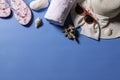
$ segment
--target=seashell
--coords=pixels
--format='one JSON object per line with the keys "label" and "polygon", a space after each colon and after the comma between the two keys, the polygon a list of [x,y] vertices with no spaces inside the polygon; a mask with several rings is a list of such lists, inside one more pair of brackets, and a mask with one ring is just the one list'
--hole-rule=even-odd
{"label": "seashell", "polygon": [[104,30],[104,34],[108,36],[111,36],[112,34],[112,29],[108,28]]}
{"label": "seashell", "polygon": [[47,0],[35,0],[31,2],[30,5],[29,5],[32,10],[38,10],[48,7],[49,3],[49,1]]}
{"label": "seashell", "polygon": [[41,23],[41,19],[38,17],[35,21],[35,27],[38,28],[39,27]]}

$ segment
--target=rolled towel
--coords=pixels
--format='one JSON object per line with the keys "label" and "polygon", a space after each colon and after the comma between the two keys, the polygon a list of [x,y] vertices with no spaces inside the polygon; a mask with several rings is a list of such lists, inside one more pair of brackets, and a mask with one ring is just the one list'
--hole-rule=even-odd
{"label": "rolled towel", "polygon": [[76,0],[51,0],[51,3],[48,9],[46,15],[45,13],[45,18],[49,21],[51,21],[49,22],[57,25],[63,26],[66,19],[75,1]]}

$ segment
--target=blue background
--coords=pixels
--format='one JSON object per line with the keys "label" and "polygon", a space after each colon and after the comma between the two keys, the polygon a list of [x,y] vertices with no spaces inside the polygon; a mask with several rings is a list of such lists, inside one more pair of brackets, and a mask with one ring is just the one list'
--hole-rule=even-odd
{"label": "blue background", "polygon": [[[64,37],[64,34],[55,26],[48,23],[44,18],[45,13],[47,9],[46,9],[39,12],[32,11],[34,16],[33,21],[38,17],[38,16],[42,18],[43,22],[43,24],[40,28],[36,29],[34,26],[34,21],[29,27],[25,27],[19,24],[18,23],[15,18],[14,15],[7,19],[0,19],[0,80],[120,80],[120,38],[116,39],[108,40],[104,40],[96,41],[88,38],[84,36],[80,35],[79,39],[80,43],[79,44]],[[28,5],[32,0],[25,0]]]}

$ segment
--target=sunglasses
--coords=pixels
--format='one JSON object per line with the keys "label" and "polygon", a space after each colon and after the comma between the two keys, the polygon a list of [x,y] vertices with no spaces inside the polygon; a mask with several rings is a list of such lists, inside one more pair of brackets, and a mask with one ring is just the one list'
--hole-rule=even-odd
{"label": "sunglasses", "polygon": [[75,12],[80,15],[84,15],[84,19],[86,23],[91,24],[95,22],[95,20],[92,16],[92,14],[88,13],[88,11],[78,3],[77,4],[75,8]]}

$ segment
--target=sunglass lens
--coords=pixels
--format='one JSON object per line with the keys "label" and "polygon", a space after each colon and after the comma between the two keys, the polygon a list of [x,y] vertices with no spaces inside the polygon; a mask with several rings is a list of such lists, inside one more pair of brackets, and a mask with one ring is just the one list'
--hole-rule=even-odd
{"label": "sunglass lens", "polygon": [[75,8],[75,12],[78,14],[82,14],[84,11],[82,7],[78,4],[77,4]]}
{"label": "sunglass lens", "polygon": [[85,23],[86,21],[89,25],[90,24],[94,22],[94,20],[90,15],[86,15],[85,18]]}

